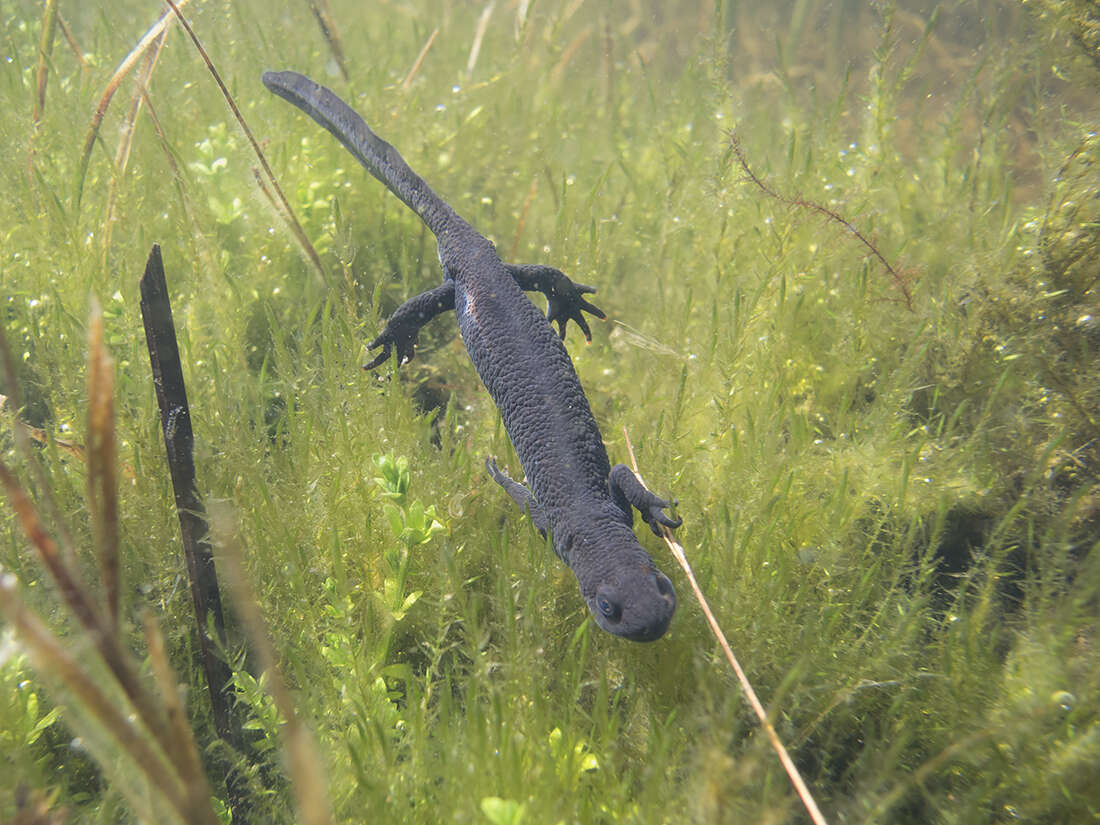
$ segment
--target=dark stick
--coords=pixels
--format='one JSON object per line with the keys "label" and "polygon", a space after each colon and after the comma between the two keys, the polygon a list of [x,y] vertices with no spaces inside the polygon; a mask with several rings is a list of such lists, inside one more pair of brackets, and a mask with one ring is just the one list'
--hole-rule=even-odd
{"label": "dark stick", "polygon": [[[220,595],[203,502],[197,492],[190,413],[159,244],[154,243],[140,284],[142,313],[179,521],[190,583],[204,670],[208,684],[215,728],[218,735],[238,753],[244,753],[241,720],[232,710],[232,675],[228,664],[217,655],[216,646],[226,647],[226,635]],[[247,823],[248,809],[244,777],[233,767],[226,775],[227,792],[234,823]],[[207,635],[208,617],[217,637],[216,642]]]}

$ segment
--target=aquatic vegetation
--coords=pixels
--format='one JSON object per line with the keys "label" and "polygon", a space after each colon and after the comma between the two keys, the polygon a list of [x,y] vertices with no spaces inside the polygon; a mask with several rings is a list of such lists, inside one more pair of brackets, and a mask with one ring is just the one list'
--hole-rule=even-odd
{"label": "aquatic vegetation", "polygon": [[[566,341],[614,461],[626,460],[625,425],[648,483],[680,499],[681,537],[707,595],[786,745],[830,822],[1085,822],[1098,816],[1100,549],[1099,95],[1088,3],[943,2],[930,16],[911,4],[675,2],[604,10],[590,4],[315,3],[272,10],[250,0],[183,8],[265,152],[325,276],[253,170],[257,160],[192,46],[173,25],[141,95],[142,60],[120,85],[84,165],[89,125],[111,75],[162,10],[141,2],[4,4],[0,301],[22,391],[21,420],[40,431],[39,478],[12,445],[17,410],[1,407],[0,450],[36,502],[51,489],[96,599],[94,504],[87,502],[85,321],[93,295],[105,306],[103,336],[115,360],[122,639],[155,684],[143,613],[156,617],[204,760],[225,765],[206,704],[138,307],[138,278],[152,242],[163,248],[193,415],[201,492],[227,514],[297,716],[319,741],[317,764],[337,821],[477,822],[804,822],[804,814],[660,543],[642,539],[684,595],[668,636],[653,646],[630,645],[594,630],[568,573],[482,470],[485,455],[512,456],[504,432],[447,319],[425,329],[417,358],[398,374],[364,375],[365,347],[397,304],[439,280],[434,245],[414,217],[259,82],[263,69],[297,68],[333,86],[511,261],[553,264],[597,292],[611,320]],[[127,762],[71,691],[34,669],[8,626],[0,637],[0,819],[13,816],[19,787],[74,822],[142,818],[148,785],[117,780]],[[280,755],[291,724],[241,640],[226,649],[253,744],[246,783],[260,821],[294,821],[296,784]],[[6,506],[0,508],[0,562],[24,602],[68,645],[83,639]],[[862,243],[799,199],[843,215],[897,271],[912,300]],[[228,817],[222,767],[207,769],[216,813]],[[736,161],[731,132],[758,178],[785,200],[766,196]]]}

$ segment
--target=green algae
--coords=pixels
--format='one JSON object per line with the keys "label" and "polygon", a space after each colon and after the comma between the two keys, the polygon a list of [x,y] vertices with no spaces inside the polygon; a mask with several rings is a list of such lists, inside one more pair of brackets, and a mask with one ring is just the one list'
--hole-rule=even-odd
{"label": "green algae", "polygon": [[[517,463],[449,319],[426,329],[416,359],[391,379],[362,374],[363,346],[399,301],[439,281],[432,240],[412,215],[311,123],[265,93],[261,70],[294,67],[330,85],[511,260],[549,263],[596,287],[611,321],[567,342],[614,461],[625,460],[625,425],[649,484],[680,499],[681,538],[732,644],[830,822],[1083,822],[1100,816],[1100,658],[1097,653],[1100,402],[1098,76],[1088,56],[1088,17],[1068,3],[824,4],[497,5],[473,56],[480,8],[446,4],[333,4],[351,80],[341,80],[331,50],[305,5],[277,10],[249,1],[186,10],[275,168],[333,286],[323,283],[253,178],[254,159],[192,47],[173,31],[148,91],[165,139],[142,116],[125,170],[115,157],[132,83],[123,84],[95,147],[76,203],[83,137],[108,76],[158,12],[138,2],[58,6],[83,56],[55,42],[40,125],[33,124],[42,10],[33,3],[4,3],[2,258],[5,332],[20,359],[28,422],[79,442],[85,418],[84,323],[91,294],[103,302],[115,360],[120,454],[134,475],[121,489],[125,611],[140,656],[140,610],[160,615],[201,743],[216,751],[191,637],[190,614],[137,305],[137,280],[151,242],[161,243],[179,325],[204,495],[231,503],[253,581],[299,710],[317,735],[337,819],[409,822],[786,822],[806,819],[671,562],[652,537],[643,539],[676,582],[682,606],[666,639],[631,646],[592,627],[571,576],[482,470],[485,455]],[[72,739],[89,736],[81,713],[15,655],[5,634],[0,678],[12,700],[0,705],[0,815],[10,817],[18,784],[53,794],[73,822],[132,816],[128,793]],[[232,650],[262,765],[251,777],[260,822],[294,819],[277,749],[280,719]],[[730,130],[768,187],[843,214],[902,272],[913,303],[850,232],[812,211],[768,197],[746,179],[731,150]],[[49,481],[80,540],[88,537],[83,464],[50,444],[42,452]],[[0,564],[18,575],[28,602],[67,627],[6,508]]]}

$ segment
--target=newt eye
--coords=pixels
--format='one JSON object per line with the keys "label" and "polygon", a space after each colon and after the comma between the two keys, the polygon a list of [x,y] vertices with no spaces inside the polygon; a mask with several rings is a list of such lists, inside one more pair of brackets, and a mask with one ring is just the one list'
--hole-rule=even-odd
{"label": "newt eye", "polygon": [[601,613],[610,621],[617,622],[621,617],[621,610],[620,606],[601,594],[596,596],[596,604]]}
{"label": "newt eye", "polygon": [[669,579],[659,572],[655,574],[657,590],[664,597],[674,596],[674,589]]}

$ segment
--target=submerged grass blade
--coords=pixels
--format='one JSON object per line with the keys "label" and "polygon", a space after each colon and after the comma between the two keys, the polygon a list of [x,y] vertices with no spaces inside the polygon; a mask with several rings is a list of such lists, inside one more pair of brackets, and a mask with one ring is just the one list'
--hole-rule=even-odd
{"label": "submerged grass blade", "polygon": [[212,794],[204,772],[195,738],[181,699],[176,677],[168,660],[163,634],[152,614],[146,612],[144,616],[145,637],[151,667],[169,723],[169,727],[173,735],[169,741],[174,750],[170,756],[180,775],[188,796],[209,799]]}
{"label": "submerged grass blade", "polygon": [[36,127],[40,120],[45,108],[46,89],[49,72],[49,59],[52,52],[58,18],[58,0],[46,0],[44,8],[41,39],[39,48],[38,63],[36,74],[36,93],[33,117]]}

